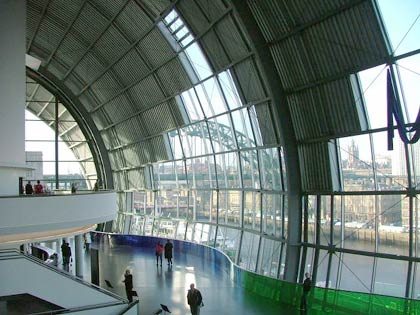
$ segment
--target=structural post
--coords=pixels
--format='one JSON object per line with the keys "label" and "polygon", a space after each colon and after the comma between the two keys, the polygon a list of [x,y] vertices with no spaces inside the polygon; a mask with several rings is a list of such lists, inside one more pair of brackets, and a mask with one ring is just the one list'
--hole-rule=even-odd
{"label": "structural post", "polygon": [[82,235],[76,235],[75,238],[75,268],[76,276],[82,278],[83,278],[83,246],[84,244]]}

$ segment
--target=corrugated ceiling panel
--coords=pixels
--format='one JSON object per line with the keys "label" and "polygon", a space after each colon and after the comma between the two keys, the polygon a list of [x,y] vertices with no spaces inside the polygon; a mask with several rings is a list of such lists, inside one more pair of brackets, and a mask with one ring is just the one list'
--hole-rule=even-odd
{"label": "corrugated ceiling panel", "polygon": [[105,69],[105,66],[102,61],[98,59],[98,56],[94,54],[95,53],[91,51],[85,55],[76,66],[73,71],[81,80],[87,84],[92,82],[102,74]]}
{"label": "corrugated ceiling panel", "polygon": [[114,132],[111,128],[104,131],[101,131],[101,135],[103,139],[105,145],[108,150],[110,150],[117,146],[118,145],[117,141],[118,139],[114,136]]}
{"label": "corrugated ceiling panel", "polygon": [[142,58],[135,49],[132,49],[112,67],[113,70],[118,76],[123,85],[126,86],[135,82],[136,82],[142,78],[148,73],[149,73],[149,69]]}
{"label": "corrugated ceiling panel", "polygon": [[69,74],[66,79],[66,87],[70,89],[71,92],[75,95],[79,95],[84,86],[84,84],[79,77],[74,74],[74,72],[73,72]]}
{"label": "corrugated ceiling panel", "polygon": [[328,126],[325,109],[317,103],[321,100],[320,91],[318,90],[309,90],[302,93],[295,93],[288,97],[288,102],[291,116],[297,140],[301,140],[313,137],[318,137],[322,135],[326,135],[325,130]]}
{"label": "corrugated ceiling panel", "polygon": [[120,11],[122,7],[126,4],[127,0],[111,0],[113,1],[105,0],[89,0],[91,4],[92,4],[103,14],[108,18],[110,19],[111,18]]}
{"label": "corrugated ceiling panel", "polygon": [[96,55],[100,56],[101,61],[106,61],[106,65],[112,64],[116,59],[124,54],[130,48],[130,44],[119,31],[115,27],[111,25],[96,43],[94,46],[95,54]]}
{"label": "corrugated ceiling panel", "polygon": [[153,161],[167,161],[169,158],[168,153],[166,150],[166,146],[164,140],[162,136],[158,136],[153,138],[149,140],[150,144],[153,149],[154,157]]}
{"label": "corrugated ceiling panel", "polygon": [[138,169],[134,170],[131,170],[127,171],[128,185],[128,189],[134,188],[141,189],[145,188],[145,184],[144,169]]}
{"label": "corrugated ceiling panel", "polygon": [[298,148],[301,171],[302,189],[305,191],[310,191],[314,190],[321,191],[329,191],[333,190],[331,179],[331,175],[329,161],[328,143],[323,142],[314,144],[300,145]]}
{"label": "corrugated ceiling panel", "polygon": [[262,103],[255,106],[255,110],[258,118],[259,126],[264,145],[277,145],[278,143],[274,125],[273,124],[273,118],[271,114],[270,103]]}
{"label": "corrugated ceiling panel", "polygon": [[177,6],[178,11],[188,26],[195,34],[199,34],[203,32],[203,31],[207,29],[210,23],[209,19],[205,16],[205,12],[200,9],[198,5],[198,1],[192,0],[185,0],[179,2]]}
{"label": "corrugated ceiling panel", "polygon": [[157,17],[166,9],[171,5],[171,0],[142,0],[142,2],[155,17]]}
{"label": "corrugated ceiling panel", "polygon": [[142,120],[136,116],[115,125],[115,130],[119,138],[121,144],[129,144],[140,140],[148,135],[144,125],[142,124]]}
{"label": "corrugated ceiling panel", "polygon": [[125,190],[127,186],[126,183],[125,176],[125,172],[123,171],[119,171],[121,172],[113,172],[113,175],[114,189],[118,191],[119,190]]}
{"label": "corrugated ceiling panel", "polygon": [[351,84],[348,78],[338,81],[336,81],[297,93],[292,94],[288,98],[291,115],[297,139],[300,140],[306,140],[323,136],[344,135],[361,131],[361,126]]}
{"label": "corrugated ceiling panel", "polygon": [[57,24],[57,21],[51,20],[45,17],[42,21],[36,36],[34,40],[33,44],[45,50],[50,51],[54,50],[60,41],[62,37],[65,30],[65,25]]}
{"label": "corrugated ceiling panel", "polygon": [[100,109],[91,114],[92,119],[93,119],[95,124],[99,130],[100,130],[108,126],[109,124],[109,122],[105,115],[103,111],[105,109],[101,108]]}
{"label": "corrugated ceiling panel", "polygon": [[236,61],[242,58],[247,55],[250,51],[247,44],[244,41],[244,36],[242,36],[235,23],[230,15],[228,15],[215,26],[215,29],[224,48],[229,57],[230,61]]}
{"label": "corrugated ceiling panel", "polygon": [[118,122],[134,114],[135,110],[134,106],[130,103],[130,101],[125,94],[120,95],[104,105],[103,108],[109,118],[113,123]]}
{"label": "corrugated ceiling panel", "polygon": [[175,58],[168,63],[158,69],[156,73],[162,83],[162,87],[166,88],[166,95],[175,95],[192,87],[192,83],[189,77],[179,59]]}
{"label": "corrugated ceiling panel", "polygon": [[280,37],[284,34],[288,33],[292,29],[294,24],[295,24],[293,19],[288,11],[284,1],[273,1],[250,0],[248,3],[255,19],[257,23],[260,28],[265,39],[268,42]]}
{"label": "corrugated ceiling panel", "polygon": [[[94,42],[97,37],[103,32],[108,24],[108,20],[99,12],[91,5],[90,5],[88,1],[83,10],[74,24],[70,32],[75,36],[81,41],[88,45]],[[90,31],[85,31],[88,29]]]}
{"label": "corrugated ceiling panel", "polygon": [[153,22],[145,13],[139,6],[135,1],[130,1],[114,22],[117,27],[125,34],[126,34],[131,42],[135,42],[141,38],[150,29],[153,24]]}
{"label": "corrugated ceiling panel", "polygon": [[[149,123],[146,126],[149,135],[156,135],[169,130],[176,128],[168,103],[162,103],[142,113],[143,120]],[[159,123],[150,123],[152,122],[156,122],[159,121]]]}
{"label": "corrugated ceiling panel", "polygon": [[116,78],[110,73],[108,72],[103,75],[96,81],[94,82],[90,88],[90,89],[96,96],[100,103],[103,103],[107,101],[112,97],[118,94],[122,89],[120,85],[116,80]]}
{"label": "corrugated ceiling panel", "polygon": [[202,37],[200,41],[202,48],[208,57],[210,62],[215,70],[218,71],[226,67],[230,62],[229,58],[226,53],[217,36],[214,30],[211,30]]}
{"label": "corrugated ceiling panel", "polygon": [[139,49],[142,56],[151,67],[154,68],[159,66],[171,59],[175,54],[168,42],[163,36],[161,32],[157,29],[154,29],[153,31],[147,34],[147,36],[140,41],[137,46]]}
{"label": "corrugated ceiling panel", "polygon": [[145,110],[150,107],[161,102],[165,97],[162,91],[160,86],[153,75],[150,76],[139,82],[129,89],[127,92],[135,105],[137,110]]}
{"label": "corrugated ceiling panel", "polygon": [[58,80],[62,80],[65,74],[69,68],[69,66],[66,66],[62,64],[58,61],[53,59],[49,64],[47,68],[49,72],[55,76]]}
{"label": "corrugated ceiling panel", "polygon": [[298,1],[292,1],[288,3],[288,11],[295,21],[295,25],[300,25],[308,23],[318,19],[323,16],[336,12],[341,8],[350,4],[355,3],[355,0],[300,0]]}
{"label": "corrugated ceiling panel", "polygon": [[74,63],[80,59],[83,55],[87,48],[87,46],[81,43],[74,35],[68,34],[63,40],[63,41],[56,52],[54,58],[60,60],[61,63],[65,63],[66,67],[69,68],[74,65]]}
{"label": "corrugated ceiling panel", "polygon": [[138,162],[138,164],[133,163],[133,166],[142,166],[155,160],[152,160],[152,156],[154,158],[153,154],[153,150],[150,146],[150,143],[147,141],[143,141],[141,142],[135,143],[125,148],[124,147],[124,152],[125,156],[127,159],[127,163],[132,162],[128,159],[128,155],[126,155],[126,151],[127,149],[127,154],[134,154],[135,158]]}
{"label": "corrugated ceiling panel", "polygon": [[[346,11],[342,14],[315,25],[304,33],[304,40],[313,59],[312,64],[317,66],[316,71],[317,79],[336,75],[352,69],[369,66],[379,60],[383,61],[386,54],[386,49],[385,45],[377,45],[378,38],[383,36],[377,27],[375,28],[376,23],[373,16],[368,15],[370,6],[366,5],[366,10],[356,14],[350,10]],[[365,25],[370,17],[372,21],[370,25]],[[334,28],[334,32],[330,31]],[[371,31],[363,31],[367,29]]]}
{"label": "corrugated ceiling panel", "polygon": [[255,101],[259,101],[267,96],[261,80],[257,69],[252,59],[249,58],[235,65],[234,65],[233,69],[239,82],[240,89],[243,94],[245,98],[244,103],[251,103]]}
{"label": "corrugated ceiling panel", "polygon": [[111,168],[114,170],[118,170],[123,168],[124,167],[123,158],[121,153],[120,150],[114,150],[110,152],[109,151],[109,155],[111,164]]}
{"label": "corrugated ceiling panel", "polygon": [[29,40],[33,37],[37,29],[37,26],[42,16],[41,14],[45,5],[48,1],[49,0],[27,0],[26,4],[27,8],[26,23],[26,41],[27,45],[29,44]]}
{"label": "corrugated ceiling panel", "polygon": [[141,165],[140,156],[139,156],[135,146],[133,145],[126,147],[123,148],[122,152],[124,155],[126,162],[126,166],[130,168],[137,167],[140,165]]}
{"label": "corrugated ceiling panel", "polygon": [[88,111],[90,111],[94,108],[99,105],[99,101],[98,100],[91,90],[88,90],[79,96],[79,100],[85,107]]}

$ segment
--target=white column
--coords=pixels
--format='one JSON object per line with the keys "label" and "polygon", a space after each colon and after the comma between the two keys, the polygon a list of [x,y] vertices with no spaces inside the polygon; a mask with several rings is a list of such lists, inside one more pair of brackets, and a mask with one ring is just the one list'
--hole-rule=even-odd
{"label": "white column", "polygon": [[83,248],[84,244],[82,235],[76,235],[75,238],[75,258],[74,256],[75,264],[75,268],[76,276],[82,278],[83,278]]}
{"label": "white column", "polygon": [[26,0],[0,0],[0,48],[0,156],[0,195],[16,195],[19,193],[18,180],[19,176],[24,176],[25,172],[25,105],[26,93],[25,54],[26,32]]}

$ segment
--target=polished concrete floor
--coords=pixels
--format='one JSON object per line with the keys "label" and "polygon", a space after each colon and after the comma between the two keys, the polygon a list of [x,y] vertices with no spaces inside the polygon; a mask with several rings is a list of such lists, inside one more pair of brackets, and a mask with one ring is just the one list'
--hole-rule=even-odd
{"label": "polished concrete floor", "polygon": [[[126,296],[123,282],[125,269],[132,271],[134,288],[139,295],[140,315],[152,315],[161,308],[160,304],[166,305],[173,315],[190,314],[186,299],[186,296],[190,283],[195,283],[197,288],[202,292],[204,305],[201,311],[201,315],[212,315],[231,314],[246,315],[269,314],[300,314],[298,310],[289,308],[276,302],[263,298],[243,289],[232,282],[226,273],[215,266],[210,266],[198,257],[185,254],[175,256],[173,260],[173,266],[168,266],[164,259],[162,267],[157,265],[153,251],[127,246],[112,246],[112,244],[91,244],[99,250],[100,286],[119,295]],[[86,262],[85,267],[86,272],[90,274],[89,267],[89,253],[85,253]],[[105,279],[112,284],[113,288],[106,287]],[[90,281],[90,275],[86,273],[85,280]]]}

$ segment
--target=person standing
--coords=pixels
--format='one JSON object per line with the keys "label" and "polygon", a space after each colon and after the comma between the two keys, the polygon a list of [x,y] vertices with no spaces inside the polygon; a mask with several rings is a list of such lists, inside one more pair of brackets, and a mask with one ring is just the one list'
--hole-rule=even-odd
{"label": "person standing", "polygon": [[156,246],[155,250],[156,260],[156,265],[158,265],[159,264],[159,260],[160,260],[160,266],[162,266],[162,257],[164,249],[163,245],[159,241]]}
{"label": "person standing", "polygon": [[171,243],[169,239],[168,239],[165,245],[164,250],[165,259],[167,259],[168,265],[172,265],[172,256],[173,256],[172,252],[173,248],[173,244]]}
{"label": "person standing", "polygon": [[30,181],[28,181],[25,187],[25,191],[26,195],[32,195],[33,193],[33,187]]}
{"label": "person standing", "polygon": [[125,288],[127,297],[130,303],[133,301],[133,297],[132,292],[133,294],[133,277],[129,270],[127,269],[125,272],[123,281],[125,284]]}
{"label": "person standing", "polygon": [[40,180],[37,180],[37,184],[35,186],[35,194],[42,194],[43,192],[43,186],[40,182]]}
{"label": "person standing", "polygon": [[303,283],[303,291],[301,299],[300,310],[306,312],[307,308],[307,297],[311,289],[312,285],[312,281],[309,273],[305,273],[305,279]]}
{"label": "person standing", "polygon": [[197,288],[196,290],[194,283],[190,284],[190,288],[188,291],[187,296],[187,300],[189,307],[190,305],[190,310],[192,315],[199,315],[200,313],[200,308],[204,305],[202,301],[202,297],[201,293]]}

